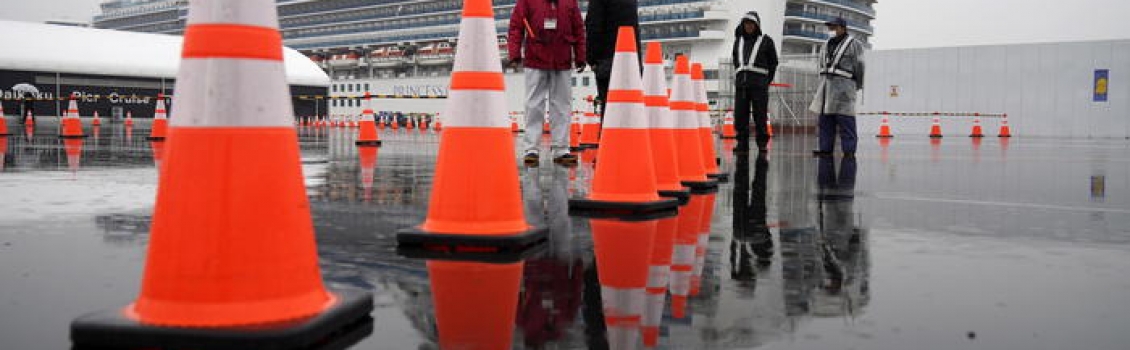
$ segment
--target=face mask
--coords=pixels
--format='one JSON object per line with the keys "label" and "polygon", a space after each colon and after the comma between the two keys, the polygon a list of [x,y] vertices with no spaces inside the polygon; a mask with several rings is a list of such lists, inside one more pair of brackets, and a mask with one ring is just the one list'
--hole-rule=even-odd
{"label": "face mask", "polygon": [[838,36],[838,32],[833,30],[828,32],[829,38],[833,38]]}

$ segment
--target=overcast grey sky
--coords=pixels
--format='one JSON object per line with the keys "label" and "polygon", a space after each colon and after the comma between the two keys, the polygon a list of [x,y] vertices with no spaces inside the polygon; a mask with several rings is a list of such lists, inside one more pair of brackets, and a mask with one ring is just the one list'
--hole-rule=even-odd
{"label": "overcast grey sky", "polygon": [[[876,49],[881,49],[990,44],[1113,39],[1130,38],[1130,28],[1122,24],[1130,20],[1130,0],[880,0],[876,7],[878,19],[874,23],[876,34],[873,40]],[[63,19],[87,21],[98,11],[99,0],[4,0],[5,5],[0,13],[0,19],[31,21],[39,22],[50,19]]]}

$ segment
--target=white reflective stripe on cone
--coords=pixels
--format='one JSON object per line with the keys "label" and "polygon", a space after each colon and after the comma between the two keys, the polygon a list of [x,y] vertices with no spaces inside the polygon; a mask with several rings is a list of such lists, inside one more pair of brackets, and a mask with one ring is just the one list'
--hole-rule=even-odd
{"label": "white reflective stripe on cone", "polygon": [[[698,104],[707,104],[707,109],[709,109],[708,99],[706,93],[705,84],[705,80],[693,80],[693,84],[696,95],[696,109]],[[713,127],[708,111],[698,111],[699,115],[700,128],[705,127]]]}
{"label": "white reflective stripe on cone", "polygon": [[621,288],[602,286],[601,290],[602,306],[606,317],[621,317],[642,316],[645,304],[645,290],[642,288]]}
{"label": "white reflective stripe on cone", "polygon": [[673,295],[688,295],[690,290],[690,281],[692,273],[691,271],[673,271],[671,275],[670,292]]}
{"label": "white reflective stripe on cone", "polygon": [[645,107],[649,122],[650,122],[650,127],[654,129],[673,129],[677,127],[677,122],[673,116],[675,114],[667,107]]}
{"label": "white reflective stripe on cone", "polygon": [[609,349],[623,349],[627,350],[638,349],[639,347],[641,333],[637,326],[626,326],[608,325],[606,331],[607,340]]}
{"label": "white reflective stripe on cone", "polygon": [[652,83],[644,84],[644,94],[648,96],[667,96],[667,92],[666,79],[664,71],[661,65],[657,64],[645,64],[643,74],[643,82],[656,82]]}
{"label": "white reflective stripe on cone", "polygon": [[609,102],[606,107],[606,113],[607,117],[602,128],[606,129],[647,129],[649,126],[643,104],[638,103]]}
{"label": "white reflective stripe on cone", "polygon": [[506,115],[505,92],[493,90],[451,90],[448,97],[446,108],[444,112],[444,127],[486,127],[509,128],[510,122]]}
{"label": "white reflective stripe on cone", "polygon": [[649,272],[647,286],[649,288],[664,288],[668,283],[668,278],[670,269],[668,265],[651,265],[649,268]]}
{"label": "white reflective stripe on cone", "polygon": [[275,0],[192,0],[187,22],[188,25],[199,24],[234,24],[266,27],[275,29],[279,27],[277,16]]}
{"label": "white reflective stripe on cone", "polygon": [[670,112],[674,115],[676,129],[699,129],[699,119],[697,111],[683,110],[679,110]]}
{"label": "white reflective stripe on cone", "polygon": [[501,72],[500,56],[495,28],[495,21],[491,18],[464,17],[460,25],[458,50],[456,50],[453,71]]}
{"label": "white reflective stripe on cone", "polygon": [[694,263],[695,257],[695,253],[696,245],[675,245],[673,252],[673,258],[672,256],[673,265],[690,265]]}
{"label": "white reflective stripe on cone", "polygon": [[170,126],[179,127],[262,127],[291,126],[293,111],[282,61],[247,59],[209,58],[186,58],[181,61],[173,104],[178,106],[178,118],[171,119]]}
{"label": "white reflective stripe on cone", "polygon": [[614,65],[611,72],[609,90],[643,90],[642,78],[639,74],[639,58],[636,53],[628,52],[617,52],[614,57]]}
{"label": "white reflective stripe on cone", "polygon": [[646,326],[659,326],[661,322],[663,314],[663,311],[666,299],[666,293],[657,294],[647,293],[646,300],[645,310],[641,321],[641,325]]}
{"label": "white reflective stripe on cone", "polygon": [[695,102],[697,98],[697,94],[694,90],[694,85],[689,75],[680,74],[675,76],[672,82],[672,90],[670,98],[670,102],[680,101]]}

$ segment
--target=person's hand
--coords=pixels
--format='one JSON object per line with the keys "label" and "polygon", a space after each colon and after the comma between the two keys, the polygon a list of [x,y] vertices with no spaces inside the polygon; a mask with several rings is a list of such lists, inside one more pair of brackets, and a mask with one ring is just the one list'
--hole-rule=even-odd
{"label": "person's hand", "polygon": [[585,62],[581,61],[582,62],[576,62],[576,66],[577,68],[576,72],[578,73],[582,73],[586,69],[586,65],[587,66]]}

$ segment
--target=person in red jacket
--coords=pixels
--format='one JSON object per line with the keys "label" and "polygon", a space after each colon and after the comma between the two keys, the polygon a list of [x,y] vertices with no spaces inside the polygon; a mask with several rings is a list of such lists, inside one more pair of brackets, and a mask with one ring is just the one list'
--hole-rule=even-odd
{"label": "person in red jacket", "polygon": [[524,66],[526,89],[526,130],[521,143],[525,153],[526,164],[536,164],[540,161],[538,145],[542,133],[541,128],[546,116],[547,104],[551,136],[551,152],[555,162],[565,164],[576,164],[576,157],[569,153],[569,128],[571,104],[571,70],[576,69],[578,73],[585,69],[585,30],[577,0],[518,0],[511,17],[508,34],[508,53],[513,67]]}

